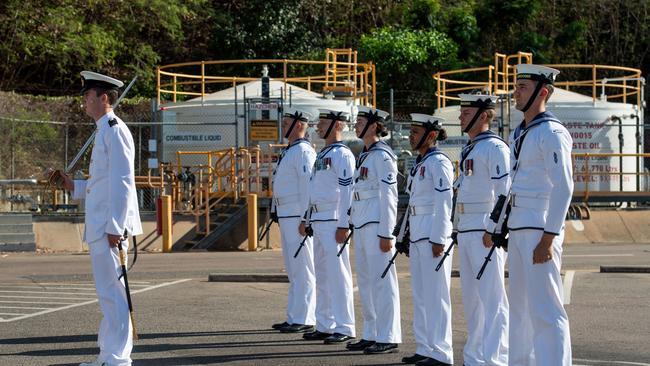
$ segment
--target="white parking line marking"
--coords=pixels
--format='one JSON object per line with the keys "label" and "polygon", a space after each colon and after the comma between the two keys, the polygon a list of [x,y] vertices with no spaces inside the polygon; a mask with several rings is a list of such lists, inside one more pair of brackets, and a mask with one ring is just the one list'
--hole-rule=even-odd
{"label": "white parking line marking", "polygon": [[9,303],[30,304],[53,304],[62,305],[73,304],[76,302],[58,302],[42,301],[44,302],[38,301],[32,301],[12,300],[8,301],[2,300],[0,300],[0,303]]}
{"label": "white parking line marking", "polygon": [[46,309],[51,309],[51,307],[27,307],[9,306],[2,306],[4,305],[0,306],[0,309],[37,309],[41,310]]}
{"label": "white parking line marking", "polygon": [[[573,361],[581,362],[585,362],[588,365],[601,364],[615,366],[621,365],[640,366],[650,366],[650,363],[631,362],[623,361],[616,361],[602,360],[580,359],[574,358]],[[574,364],[574,366],[578,366],[580,365]]]}
{"label": "white parking line marking", "polygon": [[47,294],[52,294],[73,295],[90,295],[92,294],[73,292],[69,292],[49,291],[35,291],[15,290],[0,290],[0,293],[26,293]]}
{"label": "white parking line marking", "polygon": [[1,313],[0,311],[0,315],[4,315],[17,316],[23,316],[28,315],[30,314],[18,313]]}
{"label": "white parking line marking", "polygon": [[575,270],[567,270],[564,276],[563,289],[563,293],[564,297],[563,304],[566,305],[570,304],[571,300],[571,296],[572,286],[575,274]]}
{"label": "white parking line marking", "polygon": [[20,288],[27,289],[31,289],[54,290],[69,290],[90,291],[95,291],[94,287],[62,287],[40,286],[24,286],[4,285],[0,285],[0,288],[5,289]]}
{"label": "white parking line marking", "polygon": [[0,298],[16,298],[37,299],[54,299],[75,300],[81,300],[89,298],[87,297],[55,297],[35,296],[28,296],[8,295],[0,295]]}
{"label": "white parking line marking", "polygon": [[[41,311],[30,314],[23,314],[20,316],[8,319],[0,318],[0,322],[11,322],[25,319],[54,312],[91,304],[97,302],[97,299],[95,299],[79,303],[65,306]],[[169,286],[189,281],[192,279],[182,279],[176,281],[163,283],[134,291],[130,291],[132,295],[163,287]],[[6,315],[13,315],[11,314],[3,314]]]}
{"label": "white parking line marking", "polygon": [[631,257],[635,255],[633,254],[566,254],[562,256],[565,257]]}

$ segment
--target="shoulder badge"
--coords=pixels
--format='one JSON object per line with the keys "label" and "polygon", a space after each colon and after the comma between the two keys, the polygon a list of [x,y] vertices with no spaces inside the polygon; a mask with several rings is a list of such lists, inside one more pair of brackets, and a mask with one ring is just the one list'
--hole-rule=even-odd
{"label": "shoulder badge", "polygon": [[116,125],[117,125],[118,122],[117,119],[113,118],[108,121],[109,126],[112,127]]}

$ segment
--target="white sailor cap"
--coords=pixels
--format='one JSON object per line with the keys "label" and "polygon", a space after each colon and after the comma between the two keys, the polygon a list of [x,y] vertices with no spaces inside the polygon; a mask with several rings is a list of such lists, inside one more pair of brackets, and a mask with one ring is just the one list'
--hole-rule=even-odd
{"label": "white sailor cap", "polygon": [[443,125],[444,119],[431,115],[416,113],[410,113],[411,121],[411,125],[416,126],[423,127],[428,130],[434,130],[439,129]]}
{"label": "white sailor cap", "polygon": [[494,109],[498,98],[497,96],[482,94],[459,94],[460,100],[461,100],[460,107],[473,107],[483,109]]}
{"label": "white sailor cap", "polygon": [[517,79],[527,79],[542,82],[548,84],[554,84],[555,78],[560,72],[559,70],[552,68],[540,65],[530,64],[516,64],[517,74]]}
{"label": "white sailor cap", "polygon": [[366,118],[370,122],[376,122],[374,121],[384,122],[388,117],[390,113],[378,109],[366,106],[357,106],[358,110],[357,117],[362,117]]}
{"label": "white sailor cap", "polygon": [[319,118],[322,119],[328,119],[333,121],[340,120],[338,121],[348,122],[350,118],[350,114],[348,112],[328,109],[319,109]]}
{"label": "white sailor cap", "polygon": [[82,85],[81,94],[84,94],[85,91],[92,88],[97,87],[108,90],[121,88],[125,84],[119,80],[105,75],[90,71],[81,71]]}
{"label": "white sailor cap", "polygon": [[288,107],[284,107],[282,116],[287,118],[291,118],[304,122],[308,122],[312,120],[313,120],[313,115],[310,113],[306,111],[301,109]]}

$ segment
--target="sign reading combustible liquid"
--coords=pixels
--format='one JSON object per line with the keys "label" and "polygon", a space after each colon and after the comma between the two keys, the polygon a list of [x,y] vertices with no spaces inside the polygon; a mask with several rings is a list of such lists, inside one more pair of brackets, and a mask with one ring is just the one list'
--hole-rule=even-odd
{"label": "sign reading combustible liquid", "polygon": [[279,139],[278,126],[278,122],[275,120],[251,120],[250,137],[251,140],[260,141],[276,141]]}

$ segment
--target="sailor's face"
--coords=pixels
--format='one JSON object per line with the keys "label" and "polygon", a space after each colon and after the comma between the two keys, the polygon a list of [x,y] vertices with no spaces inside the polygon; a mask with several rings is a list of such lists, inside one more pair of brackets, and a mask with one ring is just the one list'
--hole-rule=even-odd
{"label": "sailor's face", "polygon": [[287,134],[286,133],[289,129],[291,126],[293,122],[293,118],[288,117],[284,117],[281,124],[283,133]]}
{"label": "sailor's face", "polygon": [[421,126],[411,125],[410,127],[409,142],[412,150],[415,150],[416,147],[419,142],[422,138],[423,134],[425,133],[425,129]]}
{"label": "sailor's face", "polygon": [[316,125],[316,129],[318,134],[320,138],[324,138],[325,134],[329,128],[332,122],[330,119],[326,119],[320,118],[318,124]]}
{"label": "sailor's face", "polygon": [[93,89],[89,89],[84,92],[82,99],[82,107],[88,116],[94,117],[97,113],[102,107],[102,102],[101,98],[103,94],[98,95],[97,91]]}
{"label": "sailor's face", "polygon": [[523,109],[526,104],[530,98],[530,97],[534,91],[535,87],[535,82],[531,80],[523,79],[518,79],[515,85],[515,89],[513,94],[516,104],[516,108],[519,110]]}
{"label": "sailor's face", "polygon": [[355,132],[357,137],[360,137],[360,135],[367,124],[368,123],[368,119],[364,117],[358,117],[355,124]]}
{"label": "sailor's face", "polygon": [[477,108],[475,108],[461,107],[459,118],[459,119],[461,126],[461,130],[465,130],[465,129],[469,124],[473,118],[477,110]]}

